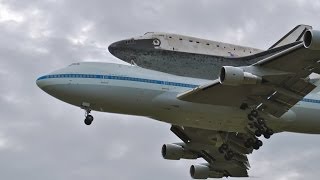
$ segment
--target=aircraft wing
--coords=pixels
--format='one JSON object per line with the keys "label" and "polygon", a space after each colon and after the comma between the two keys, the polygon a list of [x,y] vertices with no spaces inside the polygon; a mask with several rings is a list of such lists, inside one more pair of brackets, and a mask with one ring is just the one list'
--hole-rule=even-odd
{"label": "aircraft wing", "polygon": [[280,117],[298,102],[302,100],[304,96],[311,92],[316,87],[314,84],[310,83],[308,78],[311,73],[320,73],[320,66],[318,62],[320,58],[320,50],[312,50],[303,46],[303,42],[293,46],[247,67],[242,67],[244,71],[252,72],[262,77],[262,83],[252,84],[242,84],[235,86],[225,85],[216,80],[210,84],[202,86],[187,92],[178,95],[178,99],[186,101],[216,105],[231,106],[239,107],[243,105],[259,109],[276,117]]}
{"label": "aircraft wing", "polygon": [[[248,173],[247,171],[250,166],[246,154],[252,153],[252,148],[250,149],[243,147],[244,142],[248,135],[247,134],[231,133],[222,132],[186,127],[177,126],[173,125],[170,130],[179,137],[184,143],[176,143],[181,146],[186,150],[193,153],[206,160],[208,163],[202,165],[209,168],[209,178],[234,177],[248,177]],[[233,149],[234,155],[231,160],[226,160],[223,152],[219,152],[219,148],[222,142],[228,145],[229,149]],[[194,172],[190,168],[190,172],[192,177],[196,179],[201,178]]]}

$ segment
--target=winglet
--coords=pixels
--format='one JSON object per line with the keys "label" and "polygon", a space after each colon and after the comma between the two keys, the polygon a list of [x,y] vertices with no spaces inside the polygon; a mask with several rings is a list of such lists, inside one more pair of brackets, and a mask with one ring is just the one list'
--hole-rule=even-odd
{"label": "winglet", "polygon": [[283,37],[268,49],[271,49],[282,46],[299,41],[302,41],[303,36],[306,30],[311,29],[312,29],[312,26],[306,25],[298,25],[290,31]]}

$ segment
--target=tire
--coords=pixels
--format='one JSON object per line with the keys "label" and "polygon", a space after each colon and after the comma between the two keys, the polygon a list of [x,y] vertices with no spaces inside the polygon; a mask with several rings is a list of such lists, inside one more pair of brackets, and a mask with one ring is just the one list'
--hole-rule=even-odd
{"label": "tire", "polygon": [[227,150],[228,149],[228,145],[226,144],[222,144],[221,147],[222,150]]}
{"label": "tire", "polygon": [[254,120],[254,116],[252,114],[248,114],[247,118],[249,119],[247,120],[253,121]]}
{"label": "tire", "polygon": [[84,121],[85,124],[87,125],[91,125],[93,120],[94,119],[92,115],[87,115]]}
{"label": "tire", "polygon": [[226,154],[231,160],[233,158],[234,154],[234,152],[230,150],[229,151],[228,150]]}
{"label": "tire", "polygon": [[85,124],[87,125],[91,125],[92,123],[92,121],[86,118],[84,121]]}
{"label": "tire", "polygon": [[265,120],[262,118],[258,118],[257,121],[260,125],[264,125],[265,124]]}
{"label": "tire", "polygon": [[254,143],[258,145],[257,146],[261,147],[263,144],[264,143],[260,140],[258,140]]}
{"label": "tire", "polygon": [[263,134],[262,133],[260,130],[256,130],[255,133],[256,136],[259,137]]}
{"label": "tire", "polygon": [[250,114],[251,114],[255,117],[259,116],[258,115],[258,111],[254,110],[252,110]]}
{"label": "tire", "polygon": [[255,143],[253,145],[253,149],[257,150],[261,147]]}
{"label": "tire", "polygon": [[273,130],[268,128],[266,131],[266,133],[270,135],[271,137],[274,133]]}
{"label": "tire", "polygon": [[88,121],[93,121],[94,119],[92,115],[87,115],[86,119],[90,120]]}
{"label": "tire", "polygon": [[269,139],[271,137],[270,134],[266,133],[263,134],[265,139]]}

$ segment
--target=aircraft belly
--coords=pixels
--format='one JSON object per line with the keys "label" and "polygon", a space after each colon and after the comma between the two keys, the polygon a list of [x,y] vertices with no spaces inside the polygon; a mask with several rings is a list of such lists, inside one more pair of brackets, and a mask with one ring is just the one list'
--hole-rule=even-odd
{"label": "aircraft belly", "polygon": [[177,93],[173,92],[167,92],[159,95],[152,100],[153,104],[158,111],[152,118],[173,124],[192,127],[215,130],[220,130],[234,132],[244,132],[247,122],[246,115],[243,111],[238,108],[227,107],[221,106],[215,106],[203,104],[192,103],[184,101],[178,100],[176,97]]}

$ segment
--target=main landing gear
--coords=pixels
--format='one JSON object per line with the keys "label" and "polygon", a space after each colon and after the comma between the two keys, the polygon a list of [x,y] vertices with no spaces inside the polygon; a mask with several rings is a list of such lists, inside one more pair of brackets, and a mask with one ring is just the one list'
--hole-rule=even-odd
{"label": "main landing gear", "polygon": [[91,110],[89,109],[85,109],[85,118],[84,123],[87,125],[91,125],[93,120],[94,120],[93,116],[90,114]]}
{"label": "main landing gear", "polygon": [[274,133],[274,131],[270,128],[267,125],[264,119],[265,118],[260,117],[259,114],[258,110],[254,110],[256,109],[252,110],[251,110],[247,117],[249,121],[248,120],[248,124],[247,128],[249,133],[253,135],[253,137],[247,139],[244,144],[246,146],[244,147],[251,148],[251,147],[256,150],[257,150],[263,145],[262,141],[257,138],[261,137],[263,134],[264,138],[269,139]]}
{"label": "main landing gear", "polygon": [[221,154],[224,154],[224,158],[227,160],[231,160],[234,156],[234,152],[230,149],[229,148],[228,144],[225,144],[225,143],[221,145],[218,149]]}
{"label": "main landing gear", "polygon": [[274,134],[273,130],[269,128],[266,124],[264,119],[261,116],[260,118],[257,110],[252,110],[248,115],[248,121],[249,119],[248,128],[252,131],[253,131],[256,137],[259,137],[263,135],[266,139],[268,139]]}

